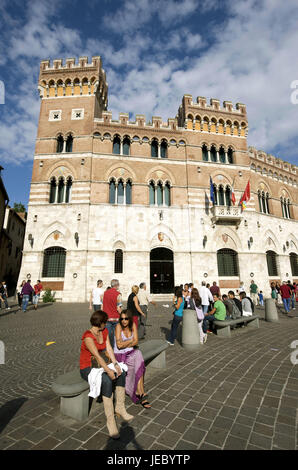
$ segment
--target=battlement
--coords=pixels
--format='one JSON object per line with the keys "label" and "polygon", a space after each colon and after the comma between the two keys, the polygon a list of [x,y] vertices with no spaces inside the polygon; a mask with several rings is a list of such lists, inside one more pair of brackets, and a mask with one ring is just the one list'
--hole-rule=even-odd
{"label": "battlement", "polygon": [[51,64],[50,60],[43,60],[40,64],[40,72],[38,86],[41,98],[49,98],[66,97],[82,95],[96,95],[99,102],[99,109],[107,109],[108,89],[108,85],[105,72],[102,67],[101,56],[93,56],[90,64],[88,61],[88,56],[79,57],[77,64],[75,58],[67,58],[64,65],[62,59],[54,59]]}
{"label": "battlement", "polygon": [[129,114],[123,112],[119,113],[119,119],[117,120],[113,119],[112,113],[109,111],[102,111],[102,117],[95,119],[95,122],[102,123],[110,125],[110,124],[139,127],[170,130],[178,130],[178,123],[177,118],[168,118],[167,122],[163,122],[161,117],[152,116],[152,121],[146,122],[146,116],[141,114],[136,114],[136,121],[129,121]]}
{"label": "battlement", "polygon": [[[266,168],[263,168],[263,164],[268,164],[278,169],[292,174],[293,175],[298,175],[298,167],[287,162],[279,158],[265,152],[261,150],[258,150],[253,146],[248,147],[248,152],[251,159],[251,168],[257,172],[264,174],[271,174]],[[274,172],[273,176],[277,176],[277,172]]]}
{"label": "battlement", "polygon": [[64,70],[62,71],[74,69],[78,72],[78,69],[88,69],[93,68],[101,70],[102,66],[101,57],[99,56],[93,56],[91,64],[88,61],[88,56],[79,57],[77,65],[75,58],[65,58],[65,63],[63,66],[63,59],[53,59],[52,66],[49,59],[41,61],[40,66],[40,73],[46,72],[50,72]]}
{"label": "battlement", "polygon": [[207,99],[198,95],[196,103],[193,103],[193,99],[192,95],[187,94],[183,96],[182,103],[182,107],[186,110],[191,108],[195,111],[196,110],[217,111],[230,113],[232,114],[236,114],[237,116],[242,115],[244,118],[246,115],[246,105],[241,103],[236,103],[235,108],[233,107],[233,103],[230,101],[223,101],[223,106],[221,107],[219,99],[211,98],[209,106],[207,103]]}

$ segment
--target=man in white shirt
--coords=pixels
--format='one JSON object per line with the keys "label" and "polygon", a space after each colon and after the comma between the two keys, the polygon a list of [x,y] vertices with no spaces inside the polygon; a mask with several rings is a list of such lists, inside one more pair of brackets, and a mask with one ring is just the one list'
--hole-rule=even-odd
{"label": "man in white shirt", "polygon": [[209,303],[212,302],[213,302],[213,297],[210,291],[206,286],[206,282],[204,281],[202,281],[202,285],[199,290],[199,294],[201,298],[202,305],[202,309],[204,314],[208,312]]}
{"label": "man in white shirt", "polygon": [[90,294],[90,301],[89,310],[93,311],[92,310],[92,304],[94,312],[98,310],[101,310],[104,292],[102,280],[98,280],[97,283],[97,287],[93,289],[92,290]]}
{"label": "man in white shirt", "polygon": [[138,333],[139,339],[142,339],[146,334],[146,326],[148,310],[148,304],[151,303],[156,306],[156,302],[152,301],[149,296],[146,290],[146,283],[142,282],[139,286],[140,287],[139,291],[137,295],[139,302],[140,307],[143,312],[145,316],[142,316],[139,320],[139,324]]}

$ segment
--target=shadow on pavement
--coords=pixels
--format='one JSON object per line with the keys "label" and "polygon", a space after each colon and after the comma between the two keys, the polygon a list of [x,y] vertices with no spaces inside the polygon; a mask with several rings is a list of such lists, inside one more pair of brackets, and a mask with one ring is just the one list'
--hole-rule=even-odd
{"label": "shadow on pavement", "polygon": [[8,402],[0,408],[0,435],[2,432],[17,412],[23,405],[28,399],[24,397],[22,397],[10,401]]}
{"label": "shadow on pavement", "polygon": [[143,446],[142,448],[138,443],[135,438],[135,431],[131,427],[126,424],[122,424],[120,430],[119,428],[120,435],[120,439],[116,440],[115,440],[110,437],[105,448],[105,450],[125,450],[127,445],[131,442],[134,446],[134,450],[143,450]]}

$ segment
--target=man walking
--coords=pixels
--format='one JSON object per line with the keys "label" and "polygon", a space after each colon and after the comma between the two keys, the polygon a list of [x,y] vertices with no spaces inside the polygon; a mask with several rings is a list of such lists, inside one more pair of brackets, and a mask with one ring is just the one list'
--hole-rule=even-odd
{"label": "man walking", "polygon": [[107,328],[109,333],[109,337],[112,348],[114,348],[114,340],[116,325],[118,324],[121,312],[122,312],[122,297],[119,291],[119,280],[115,279],[111,279],[111,288],[105,291],[103,297],[103,311],[107,313],[108,315]]}
{"label": "man walking", "polygon": [[139,339],[143,339],[146,334],[146,326],[148,310],[148,304],[151,303],[156,306],[156,302],[152,301],[151,301],[146,289],[146,284],[147,283],[143,282],[139,285],[139,291],[137,295],[139,302],[140,307],[145,316],[141,316],[139,317],[138,330],[138,335]]}
{"label": "man walking", "polygon": [[204,281],[202,281],[202,285],[199,290],[199,294],[201,298],[202,304],[202,310],[204,314],[208,312],[209,303],[212,302],[213,302],[213,297],[210,291],[206,286],[206,282]]}
{"label": "man walking", "polygon": [[216,294],[219,298],[220,294],[220,290],[219,285],[218,287],[215,281],[214,281],[212,286],[210,287],[210,291],[213,297]]}
{"label": "man walking", "polygon": [[257,295],[258,291],[258,287],[255,283],[253,279],[251,282],[250,289],[250,296],[255,305],[257,305],[258,299]]}
{"label": "man walking", "polygon": [[34,291],[34,290],[31,285],[31,281],[29,278],[22,288],[21,294],[22,296],[22,308],[24,313],[26,312],[29,301],[30,295],[33,295]]}
{"label": "man walking", "polygon": [[280,287],[280,292],[282,299],[282,301],[287,315],[290,311],[290,305],[291,295],[291,290],[288,284],[287,285],[285,281],[283,281],[283,283]]}
{"label": "man walking", "polygon": [[[6,286],[4,282],[0,282],[0,304],[2,300],[3,301],[6,309],[9,310],[10,310],[10,307],[8,306],[7,297],[7,293]],[[1,307],[2,309],[2,306]]]}
{"label": "man walking", "polygon": [[103,301],[104,290],[103,287],[103,281],[98,279],[97,283],[97,287],[92,289],[92,290],[90,294],[90,303],[89,308],[92,312],[92,304],[93,306],[93,311],[101,310],[102,305]]}
{"label": "man walking", "polygon": [[34,286],[34,292],[33,299],[34,309],[37,310],[37,306],[39,301],[40,295],[43,289],[43,286],[40,280],[37,280],[37,284],[35,285]]}

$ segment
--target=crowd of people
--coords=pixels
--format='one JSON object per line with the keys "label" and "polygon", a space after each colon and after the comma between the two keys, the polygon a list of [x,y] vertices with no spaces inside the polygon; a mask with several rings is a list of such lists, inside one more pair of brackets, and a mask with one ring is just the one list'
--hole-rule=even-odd
{"label": "crowd of people", "polygon": [[[19,310],[24,310],[22,311],[26,313],[29,302],[33,304],[35,310],[37,309],[43,287],[43,286],[40,280],[37,280],[36,284],[32,287],[30,278],[29,280],[23,280],[19,287],[17,289],[16,294],[17,292],[18,304]],[[10,310],[7,299],[8,299],[7,287],[5,281],[0,282],[0,304],[2,310],[2,302],[4,303],[4,307],[6,310]]]}

